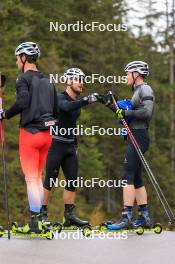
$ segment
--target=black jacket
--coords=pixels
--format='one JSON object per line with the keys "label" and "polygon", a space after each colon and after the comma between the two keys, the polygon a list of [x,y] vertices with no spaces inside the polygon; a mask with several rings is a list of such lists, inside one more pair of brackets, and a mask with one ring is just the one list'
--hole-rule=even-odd
{"label": "black jacket", "polygon": [[50,83],[48,78],[40,72],[30,70],[18,76],[16,83],[16,101],[9,109],[5,111],[6,118],[9,119],[15,115],[20,114],[20,127],[28,127],[26,128],[35,127],[40,129],[41,131],[40,126],[41,120],[47,121],[55,119],[58,117],[58,107],[57,96],[56,91],[54,85]]}

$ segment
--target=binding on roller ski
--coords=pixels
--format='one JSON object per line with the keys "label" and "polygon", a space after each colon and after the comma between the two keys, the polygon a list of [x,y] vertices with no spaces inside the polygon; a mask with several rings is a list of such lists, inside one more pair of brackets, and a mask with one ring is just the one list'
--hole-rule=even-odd
{"label": "binding on roller ski", "polygon": [[[69,231],[82,230],[86,227],[90,227],[91,226],[88,222],[88,221],[83,220],[79,218],[75,215],[74,210],[75,206],[74,205],[70,205],[72,206],[69,206],[68,210],[65,211],[63,219],[63,223],[62,223],[58,221],[54,223],[52,223],[53,230],[58,232],[59,233],[62,231]],[[42,210],[44,218],[43,216],[44,221],[48,221],[48,216],[47,211],[43,211]]]}

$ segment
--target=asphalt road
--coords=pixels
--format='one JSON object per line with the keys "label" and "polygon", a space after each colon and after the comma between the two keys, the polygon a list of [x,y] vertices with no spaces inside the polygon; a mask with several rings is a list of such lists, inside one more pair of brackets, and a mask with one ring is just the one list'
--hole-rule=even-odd
{"label": "asphalt road", "polygon": [[158,235],[151,233],[147,233],[141,236],[134,234],[129,234],[126,238],[126,234],[120,237],[111,236],[107,238],[96,236],[92,238],[83,238],[80,233],[70,232],[64,233],[51,241],[44,239],[12,238],[9,242],[6,237],[0,238],[0,264],[68,264],[66,263],[77,264],[79,263],[84,264],[111,264],[115,263],[128,264],[166,264],[164,263],[175,264],[175,232],[165,231]]}

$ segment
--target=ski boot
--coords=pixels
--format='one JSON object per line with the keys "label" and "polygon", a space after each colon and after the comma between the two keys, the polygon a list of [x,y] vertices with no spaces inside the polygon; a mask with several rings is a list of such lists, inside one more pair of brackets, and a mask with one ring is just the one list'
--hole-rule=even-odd
{"label": "ski boot", "polygon": [[41,219],[40,220],[41,215],[39,214],[32,214],[30,221],[25,225],[23,226],[18,226],[17,224],[15,229],[15,225],[13,222],[12,229],[13,230],[14,228],[16,232],[27,234],[28,232],[28,234],[33,232],[38,234],[43,232],[43,227]]}
{"label": "ski boot", "polygon": [[123,215],[120,219],[120,220],[115,223],[111,225],[107,225],[107,229],[110,230],[121,230],[132,229],[133,227],[133,226],[130,220],[126,214],[125,216]]}
{"label": "ski boot", "polygon": [[132,216],[132,207],[126,206],[124,206],[124,209],[122,211],[122,218],[121,216],[120,220],[115,223],[111,225],[107,225],[107,229],[110,230],[121,230],[132,229],[133,227],[131,220]]}
{"label": "ski boot", "polygon": [[75,216],[75,215],[73,211],[75,207],[75,205],[71,204],[67,204],[66,203],[65,208],[63,223],[63,229],[66,230],[75,230],[80,229],[85,226],[89,226],[91,225],[87,222],[89,221],[82,220]]}
{"label": "ski boot", "polygon": [[143,226],[141,227],[148,229],[153,227],[152,221],[149,214],[147,207],[143,207],[145,208],[140,209],[142,208],[139,208],[138,215],[138,219],[136,219],[133,223],[133,227],[136,228],[139,226]]}
{"label": "ski boot", "polygon": [[51,233],[51,229],[43,225],[43,223],[41,220],[41,215],[37,213],[32,213],[30,221],[27,224],[23,226],[19,226],[17,222],[13,222],[12,225],[12,235],[16,236],[20,235],[18,236],[40,237],[44,237],[50,240],[51,239],[53,238],[53,234]]}
{"label": "ski boot", "polygon": [[147,207],[143,207],[145,208],[139,208],[138,217],[138,219],[133,222],[133,226],[134,228],[138,228],[139,226],[143,227],[144,231],[151,232],[155,232],[153,233],[160,234],[162,231],[162,225],[158,223],[157,223],[153,225],[153,223],[150,217]]}

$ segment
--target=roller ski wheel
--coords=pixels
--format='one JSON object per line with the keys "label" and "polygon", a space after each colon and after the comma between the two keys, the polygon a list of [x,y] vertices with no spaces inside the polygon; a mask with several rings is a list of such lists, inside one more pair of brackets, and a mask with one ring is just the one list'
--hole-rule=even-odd
{"label": "roller ski wheel", "polygon": [[[138,226],[135,230],[136,234],[139,235],[143,235],[144,231],[145,231],[143,227],[142,226]],[[134,230],[134,229],[133,228],[133,230]]]}
{"label": "roller ski wheel", "polygon": [[91,235],[92,231],[92,229],[90,225],[86,225],[88,226],[84,226],[82,229],[83,236],[88,237]]}
{"label": "roller ski wheel", "polygon": [[[44,237],[49,240],[51,240],[55,237],[54,236],[53,232],[49,229],[45,229],[43,233],[43,237]],[[41,233],[41,235],[42,235],[42,234]]]}
{"label": "roller ski wheel", "polygon": [[153,227],[154,231],[156,234],[160,234],[161,233],[163,229],[161,224],[160,223],[156,223]]}
{"label": "roller ski wheel", "polygon": [[61,233],[61,232],[63,228],[63,224],[58,221],[59,222],[54,223],[53,226],[53,230],[59,233]]}

